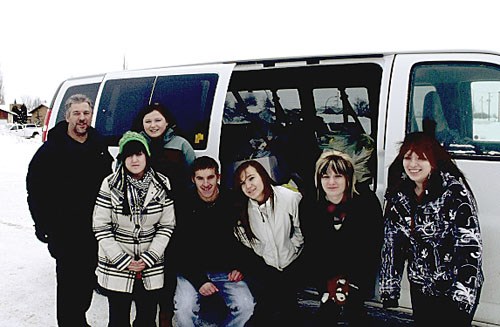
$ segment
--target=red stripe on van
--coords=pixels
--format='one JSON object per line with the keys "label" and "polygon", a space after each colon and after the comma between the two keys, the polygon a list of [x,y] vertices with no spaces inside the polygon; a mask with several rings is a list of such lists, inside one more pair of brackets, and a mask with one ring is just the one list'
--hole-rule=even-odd
{"label": "red stripe on van", "polygon": [[47,140],[48,126],[48,125],[52,111],[53,110],[49,108],[47,111],[44,121],[43,127],[42,130],[42,142],[44,142]]}

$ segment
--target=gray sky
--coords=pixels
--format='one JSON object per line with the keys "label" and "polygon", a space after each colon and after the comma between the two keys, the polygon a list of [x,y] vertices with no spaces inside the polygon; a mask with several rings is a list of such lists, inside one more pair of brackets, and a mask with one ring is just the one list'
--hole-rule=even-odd
{"label": "gray sky", "polygon": [[0,70],[3,76],[5,97],[8,103],[23,96],[38,97],[49,102],[60,83],[69,77],[121,70],[125,55],[129,69],[241,59],[414,50],[485,50],[500,52],[497,1],[478,0],[462,5],[454,1],[444,0],[402,1],[374,0],[360,1],[352,0],[340,1],[309,0],[300,2],[259,0],[247,1],[170,1],[90,0],[82,2],[47,0],[15,0],[3,5],[0,12]]}

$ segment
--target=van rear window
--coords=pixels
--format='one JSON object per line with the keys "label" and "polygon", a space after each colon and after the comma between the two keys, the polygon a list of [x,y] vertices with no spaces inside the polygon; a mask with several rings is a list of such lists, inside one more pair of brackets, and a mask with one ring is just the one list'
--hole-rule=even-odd
{"label": "van rear window", "polygon": [[176,120],[177,125],[176,130],[177,134],[186,138],[191,144],[195,150],[201,150],[206,149],[209,128],[209,124],[218,78],[218,74],[191,74],[189,75],[159,76],[156,82],[151,101],[153,103],[158,102],[164,104],[169,108]]}
{"label": "van rear window", "polygon": [[69,97],[75,94],[83,94],[90,98],[95,105],[95,103],[100,83],[93,83],[91,84],[86,84],[76,85],[68,88],[65,93],[60,105],[59,109],[57,113],[56,123],[65,120],[65,103]]}
{"label": "van rear window", "polygon": [[136,78],[109,80],[105,82],[98,106],[95,128],[107,139],[109,145],[116,146],[121,136],[128,130],[132,129],[132,124],[137,113],[140,109],[149,103],[150,94],[151,94],[155,77],[147,77],[143,78]]}
{"label": "van rear window", "polygon": [[158,102],[166,106],[171,112],[176,121],[176,132],[187,139],[192,145],[195,150],[201,150],[206,148],[210,116],[218,78],[218,74],[191,74],[187,75],[152,76],[137,78],[110,80],[105,82],[97,111],[96,128],[107,140],[109,145],[116,146],[123,133],[131,128],[137,114],[146,104]]}

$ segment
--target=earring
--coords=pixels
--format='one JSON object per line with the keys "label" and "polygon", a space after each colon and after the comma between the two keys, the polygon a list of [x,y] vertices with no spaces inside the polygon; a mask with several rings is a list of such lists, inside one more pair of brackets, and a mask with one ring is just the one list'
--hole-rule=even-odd
{"label": "earring", "polygon": [[401,175],[401,179],[405,180],[408,178],[408,174],[407,176],[406,172],[403,171]]}

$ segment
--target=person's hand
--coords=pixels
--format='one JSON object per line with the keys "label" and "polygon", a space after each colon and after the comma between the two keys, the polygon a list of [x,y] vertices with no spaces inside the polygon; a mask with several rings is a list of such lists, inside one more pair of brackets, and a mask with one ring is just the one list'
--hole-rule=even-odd
{"label": "person's hand", "polygon": [[42,229],[38,227],[35,226],[35,234],[38,240],[44,243],[48,243],[49,239],[49,237],[47,233]]}
{"label": "person's hand", "polygon": [[232,270],[228,275],[228,277],[229,281],[233,282],[237,282],[241,281],[244,277],[242,273],[240,271],[236,270]]}
{"label": "person's hand", "polygon": [[145,262],[141,259],[137,260],[132,260],[129,265],[128,268],[130,270],[136,272],[140,272],[146,268],[146,266]]}
{"label": "person's hand", "polygon": [[209,296],[219,291],[217,287],[211,282],[206,282],[200,287],[199,291],[201,295],[205,296]]}
{"label": "person's hand", "polygon": [[397,308],[399,306],[398,301],[397,299],[384,299],[383,298],[382,303],[384,309],[393,308]]}

